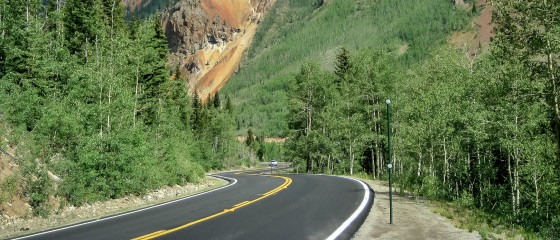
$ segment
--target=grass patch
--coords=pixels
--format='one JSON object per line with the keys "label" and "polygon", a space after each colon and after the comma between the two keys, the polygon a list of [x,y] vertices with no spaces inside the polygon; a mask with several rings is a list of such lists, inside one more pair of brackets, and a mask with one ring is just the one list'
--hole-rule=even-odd
{"label": "grass patch", "polygon": [[448,218],[456,227],[470,231],[468,232],[477,231],[482,237],[482,239],[537,239],[534,233],[528,232],[522,228],[510,225],[504,222],[492,215],[488,214],[476,209],[472,209],[464,207],[456,203],[441,201],[430,201],[434,208],[433,212],[437,213],[444,217]]}

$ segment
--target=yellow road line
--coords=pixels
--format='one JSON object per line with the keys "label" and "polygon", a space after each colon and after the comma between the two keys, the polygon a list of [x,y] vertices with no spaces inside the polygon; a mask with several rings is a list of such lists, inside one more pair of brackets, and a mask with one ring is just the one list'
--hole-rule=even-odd
{"label": "yellow road line", "polygon": [[[292,183],[292,179],[288,177],[272,175],[248,174],[251,175],[260,176],[275,177],[284,179],[286,181],[282,185],[270,191],[265,193],[260,197],[250,201],[245,201],[235,205],[230,209],[224,209],[224,211],[215,214],[183,225],[169,230],[162,230],[158,231],[145,235],[132,239],[133,240],[147,240],[155,238],[177,231],[188,227],[198,223],[203,222],[221,215],[225,214],[229,212],[234,212],[235,210],[261,200],[274,194],[286,188]],[[243,172],[239,172],[238,175]]]}

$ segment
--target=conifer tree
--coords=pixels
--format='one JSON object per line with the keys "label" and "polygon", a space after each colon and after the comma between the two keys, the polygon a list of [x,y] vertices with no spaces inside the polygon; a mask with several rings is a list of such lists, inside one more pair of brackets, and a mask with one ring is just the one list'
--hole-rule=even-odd
{"label": "conifer tree", "polygon": [[147,29],[139,36],[142,38],[141,43],[146,47],[142,53],[141,75],[142,75],[139,81],[143,87],[143,95],[141,99],[141,104],[144,111],[140,112],[140,115],[144,115],[144,120],[146,124],[152,124],[157,117],[158,107],[158,103],[161,99],[163,95],[163,85],[169,78],[168,72],[166,64],[167,60],[167,56],[166,54],[168,50],[167,43],[163,30],[158,19],[154,17],[147,22],[148,26]]}
{"label": "conifer tree", "polygon": [[226,98],[226,105],[225,107],[227,111],[230,115],[233,114],[233,108],[230,97],[228,95]]}
{"label": "conifer tree", "polygon": [[219,92],[216,92],[216,93],[213,99],[213,104],[214,108],[219,109],[221,106],[221,102],[219,94]]}
{"label": "conifer tree", "polygon": [[253,131],[250,129],[248,129],[247,134],[247,138],[245,142],[247,146],[251,147],[251,149],[254,145],[254,139],[255,141]]}
{"label": "conifer tree", "polygon": [[84,57],[81,58],[87,61],[88,45],[92,45],[96,40],[102,38],[103,28],[101,14],[101,9],[102,7],[99,0],[67,0],[64,6],[64,15],[63,19],[64,25],[64,34],[66,42],[66,46],[72,54],[77,54]]}
{"label": "conifer tree", "polygon": [[342,47],[336,57],[335,74],[337,77],[336,83],[339,85],[346,79],[346,74],[350,67],[351,67],[350,62],[350,58],[348,50],[346,48]]}
{"label": "conifer tree", "polygon": [[124,6],[120,0],[102,0],[103,11],[102,12],[102,17],[104,24],[108,30],[109,36],[113,37],[115,32],[124,28],[124,19],[125,15],[124,10]]}

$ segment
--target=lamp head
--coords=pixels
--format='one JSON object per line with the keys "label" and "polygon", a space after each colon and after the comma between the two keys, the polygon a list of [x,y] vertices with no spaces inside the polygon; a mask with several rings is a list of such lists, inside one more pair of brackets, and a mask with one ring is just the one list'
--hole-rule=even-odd
{"label": "lamp head", "polygon": [[386,102],[386,104],[390,104],[391,103],[390,99],[387,99]]}

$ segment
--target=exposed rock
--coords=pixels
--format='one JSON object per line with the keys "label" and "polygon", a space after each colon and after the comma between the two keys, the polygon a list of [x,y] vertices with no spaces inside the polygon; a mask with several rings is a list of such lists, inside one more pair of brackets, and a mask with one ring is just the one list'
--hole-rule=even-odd
{"label": "exposed rock", "polygon": [[248,47],[254,33],[256,24],[276,0],[250,0],[242,1],[220,0],[182,0],[176,4],[163,14],[162,24],[169,43],[170,50],[169,65],[179,66],[182,72],[188,72],[188,85],[195,87],[190,92],[198,91],[204,102],[207,96],[212,96],[229,78],[240,61],[242,52]]}
{"label": "exposed rock", "polygon": [[60,177],[57,176],[52,173],[53,172],[48,171],[47,172],[49,179],[50,179],[55,182],[58,183],[61,181]]}

